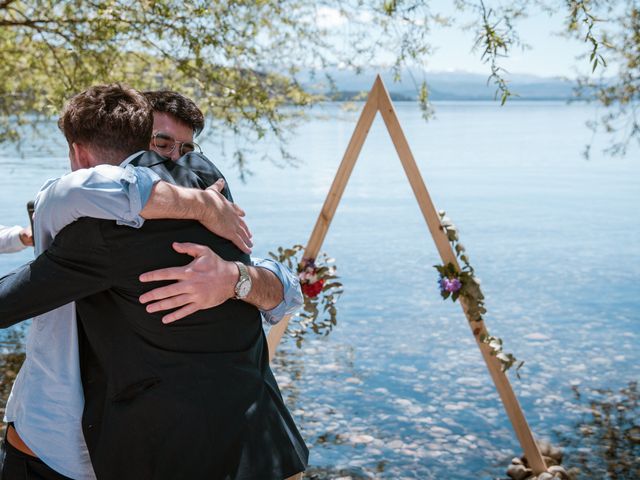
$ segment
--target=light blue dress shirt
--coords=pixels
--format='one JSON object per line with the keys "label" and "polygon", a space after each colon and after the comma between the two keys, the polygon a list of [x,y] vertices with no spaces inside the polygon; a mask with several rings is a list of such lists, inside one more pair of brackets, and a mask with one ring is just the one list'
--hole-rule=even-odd
{"label": "light blue dress shirt", "polygon": [[[13,386],[6,408],[5,421],[14,423],[19,434],[32,451],[54,470],[73,479],[91,480],[95,478],[81,428],[81,422],[84,400],[80,374],[75,303],[71,303],[34,318],[27,337],[26,358]],[[90,217],[114,220],[121,224],[139,228],[144,222],[140,212],[148,200],[153,186],[160,178],[150,169],[128,165],[134,154],[119,166],[101,165],[91,169],[79,170],[46,183],[37,195],[34,219],[35,252],[37,256],[48,247],[61,229],[81,217]],[[274,324],[300,307],[303,301],[297,276],[284,266],[271,260],[251,259],[256,266],[269,269],[280,279],[284,289],[284,301],[274,309],[262,313],[267,323]]]}

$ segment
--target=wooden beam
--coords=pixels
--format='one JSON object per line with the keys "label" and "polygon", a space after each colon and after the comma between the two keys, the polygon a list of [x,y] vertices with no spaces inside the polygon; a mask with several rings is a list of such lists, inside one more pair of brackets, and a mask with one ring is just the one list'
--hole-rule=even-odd
{"label": "wooden beam", "polygon": [[455,264],[456,260],[446,235],[441,227],[440,220],[423,180],[399,122],[394,108],[386,88],[382,85],[379,95],[379,109],[405,172],[438,251],[444,262],[451,262]]}
{"label": "wooden beam", "polygon": [[[380,77],[377,76],[319,216],[310,237],[304,254],[305,258],[316,258],[326,235],[377,111],[381,114],[437,249],[444,264],[451,263],[459,269],[457,259],[444,231],[441,226],[440,218],[431,199],[401,127],[391,99]],[[491,352],[490,347],[479,340],[481,334],[488,334],[485,323],[472,321],[463,298],[459,298],[460,303],[481,353],[523,450],[535,475],[546,471],[546,465],[506,374],[502,371],[500,361]],[[288,325],[288,316],[272,328],[268,337],[269,359],[272,360],[278,345]]]}
{"label": "wooden beam", "polygon": [[[383,84],[379,91],[378,106],[425,220],[444,264],[451,263],[460,269],[455,254],[441,225],[440,218],[432,202],[400,124],[392,102],[386,89]],[[546,466],[535,440],[506,374],[502,371],[501,364],[495,356],[491,355],[491,351],[488,345],[480,341],[480,335],[488,333],[483,322],[474,322],[468,314],[464,299],[460,298],[461,305],[488,369],[519,441],[532,468],[536,474],[546,471]]]}
{"label": "wooden beam", "polygon": [[[383,85],[378,75],[370,92],[335,177],[307,244],[304,254],[304,258],[316,258],[323,242],[349,179],[375,116],[378,110],[378,100],[379,92]],[[290,316],[288,316],[272,327],[267,338],[269,353],[269,361],[273,359],[277,348],[289,324]]]}
{"label": "wooden beam", "polygon": [[269,356],[269,362],[272,362],[280,342],[285,333],[287,328],[290,321],[291,316],[285,316],[282,320],[272,327],[271,328],[267,336],[267,340]]}
{"label": "wooden beam", "polygon": [[375,81],[363,109],[330,189],[306,247],[304,257],[316,259],[336,210],[354,167],[375,116],[378,110],[379,93],[383,85],[379,75]]}

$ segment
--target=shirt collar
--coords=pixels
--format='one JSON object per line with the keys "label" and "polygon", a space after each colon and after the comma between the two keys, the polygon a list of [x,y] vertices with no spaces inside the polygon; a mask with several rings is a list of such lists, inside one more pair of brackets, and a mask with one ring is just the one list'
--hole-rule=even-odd
{"label": "shirt collar", "polygon": [[135,158],[141,154],[145,153],[145,150],[141,150],[131,155],[124,160],[120,165],[120,167],[124,168],[125,167]]}

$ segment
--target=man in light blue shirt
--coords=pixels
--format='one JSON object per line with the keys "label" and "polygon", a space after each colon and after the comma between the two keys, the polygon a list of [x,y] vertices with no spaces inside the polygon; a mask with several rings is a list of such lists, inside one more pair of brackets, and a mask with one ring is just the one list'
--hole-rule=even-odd
{"label": "man in light blue shirt", "polygon": [[[43,252],[62,228],[83,216],[112,219],[124,225],[140,227],[146,218],[195,218],[217,234],[234,241],[238,247],[246,251],[251,244],[250,235],[241,218],[242,212],[218,193],[225,185],[221,182],[207,192],[188,191],[165,184],[149,169],[131,167],[127,159],[118,167],[106,165],[78,171],[47,183],[37,196],[35,222],[36,254]],[[13,422],[20,442],[52,469],[69,478],[86,479],[95,478],[81,431],[80,420],[82,415],[83,397],[79,370],[76,321],[74,304],[69,304],[34,319],[27,342],[27,359],[15,383],[7,406],[6,421]],[[174,284],[147,293],[140,301],[149,302],[148,311],[176,310],[164,317],[165,322],[175,321],[198,309],[209,308],[226,300],[220,292],[238,279],[220,274],[226,262],[205,247],[176,244],[176,250],[195,256],[195,260],[188,266],[150,273],[144,280],[151,281],[159,278],[181,280]],[[261,308],[266,321],[272,325],[299,307],[301,299],[297,277],[282,265],[268,260],[254,260],[254,264],[263,268],[252,268],[255,291],[246,300]],[[280,289],[273,297],[273,289],[266,288],[274,278],[279,280]],[[185,204],[190,206],[188,215],[182,214]]]}

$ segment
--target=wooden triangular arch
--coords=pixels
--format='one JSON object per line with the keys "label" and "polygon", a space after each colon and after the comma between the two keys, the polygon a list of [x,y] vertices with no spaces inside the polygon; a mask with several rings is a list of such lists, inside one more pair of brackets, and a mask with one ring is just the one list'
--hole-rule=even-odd
{"label": "wooden triangular arch", "polygon": [[[360,116],[353,134],[306,247],[304,258],[316,258],[319,252],[362,147],[377,112],[380,112],[394,145],[440,256],[444,264],[451,263],[459,268],[456,256],[441,225],[439,216],[432,202],[401,127],[389,94],[380,77],[377,76]],[[546,471],[545,463],[506,374],[502,371],[500,362],[491,352],[489,346],[479,340],[480,334],[487,332],[484,322],[470,322],[464,299],[460,296],[459,301],[472,329],[476,330],[474,336],[521,446],[534,473],[538,474]],[[270,330],[268,338],[270,357],[272,359],[289,322],[289,318],[286,318]]]}

